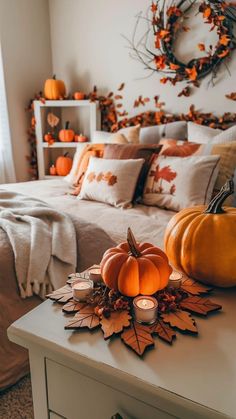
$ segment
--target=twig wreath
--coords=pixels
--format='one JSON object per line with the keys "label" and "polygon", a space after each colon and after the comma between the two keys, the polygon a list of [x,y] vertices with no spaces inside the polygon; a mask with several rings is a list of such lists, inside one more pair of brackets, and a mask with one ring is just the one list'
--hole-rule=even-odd
{"label": "twig wreath", "polygon": [[[168,82],[174,85],[178,82],[186,81],[194,86],[199,87],[199,81],[212,72],[212,82],[213,85],[220,65],[232,52],[236,47],[236,39],[233,32],[234,22],[236,22],[236,5],[232,3],[218,0],[208,0],[199,2],[196,0],[189,0],[171,1],[169,8],[166,0],[158,0],[151,3],[149,11],[152,14],[145,16],[139,15],[134,30],[132,40],[129,40],[130,47],[133,52],[132,56],[143,64],[145,68],[154,72],[160,72],[166,75],[160,81],[164,84]],[[199,3],[198,12],[202,14],[204,22],[210,25],[210,31],[216,30],[219,40],[214,48],[211,44],[207,50],[204,43],[198,44],[198,49],[205,53],[203,57],[191,59],[188,63],[181,62],[175,54],[174,47],[180,30],[188,32],[190,28],[184,25],[184,19],[188,17],[187,14],[195,3]],[[137,41],[137,30],[141,19],[146,19],[148,26],[147,31]],[[148,44],[151,32],[154,37],[154,47],[152,51],[149,47]]]}

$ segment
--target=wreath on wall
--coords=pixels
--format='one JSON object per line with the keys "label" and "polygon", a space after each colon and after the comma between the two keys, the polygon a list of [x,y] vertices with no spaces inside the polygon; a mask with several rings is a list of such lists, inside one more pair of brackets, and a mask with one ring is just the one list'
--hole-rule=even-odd
{"label": "wreath on wall", "polygon": [[[180,30],[187,32],[191,29],[184,25],[184,20],[188,17],[187,14],[198,0],[183,0],[171,2],[169,7],[166,7],[166,0],[157,0],[150,5],[151,17],[139,15],[135,27],[132,41],[128,41],[133,52],[132,56],[145,65],[146,69],[163,73],[166,75],[160,81],[164,84],[169,82],[173,85],[179,82],[185,81],[199,88],[199,81],[212,72],[211,80],[213,85],[220,65],[232,52],[236,47],[236,39],[233,32],[234,27],[233,23],[236,22],[236,5],[228,2],[217,0],[211,0],[200,2],[198,9],[198,13],[202,14],[204,23],[211,25],[209,31],[216,30],[219,39],[214,48],[211,44],[208,49],[203,43],[198,44],[198,49],[204,53],[203,57],[191,59],[188,63],[181,62],[175,54],[174,47]],[[145,19],[149,27],[143,36],[138,40],[136,35],[139,23],[141,19]],[[150,34],[154,35],[154,50],[152,51],[148,46]]]}

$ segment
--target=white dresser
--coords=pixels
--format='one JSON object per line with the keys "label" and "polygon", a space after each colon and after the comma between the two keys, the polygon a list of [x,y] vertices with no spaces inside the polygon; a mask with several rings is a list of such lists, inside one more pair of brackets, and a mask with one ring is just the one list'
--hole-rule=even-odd
{"label": "white dresser", "polygon": [[125,419],[169,419],[173,418],[190,419],[201,419],[236,418],[236,289],[224,291],[215,291],[213,300],[223,306],[223,312],[212,314],[209,319],[197,318],[199,337],[179,334],[172,347],[156,338],[156,349],[148,351],[142,360],[117,338],[107,341],[103,340],[101,330],[72,332],[63,328],[69,317],[63,314],[59,305],[48,300],[17,321],[8,330],[9,339],[29,349],[35,414],[35,419],[59,418],[74,419],[109,419],[118,412]]}

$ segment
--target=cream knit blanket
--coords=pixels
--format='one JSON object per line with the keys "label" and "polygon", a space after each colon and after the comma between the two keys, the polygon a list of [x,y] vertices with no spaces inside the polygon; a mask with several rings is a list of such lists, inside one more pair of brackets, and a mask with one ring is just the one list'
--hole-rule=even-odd
{"label": "cream knit blanket", "polygon": [[4,230],[7,235],[14,254],[16,275],[22,299],[28,297],[34,293],[39,295],[43,298],[49,292],[65,284],[68,274],[75,271],[76,261],[76,233],[72,222],[68,216],[51,208],[45,203],[39,200],[17,193],[0,190],[0,227]]}

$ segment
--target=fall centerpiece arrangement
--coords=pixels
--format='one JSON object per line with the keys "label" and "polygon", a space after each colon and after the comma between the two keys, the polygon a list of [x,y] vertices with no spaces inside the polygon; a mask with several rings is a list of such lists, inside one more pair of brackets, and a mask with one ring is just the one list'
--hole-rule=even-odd
{"label": "fall centerpiece arrangement", "polygon": [[170,344],[174,341],[177,331],[197,335],[198,332],[196,322],[191,313],[205,317],[210,313],[221,309],[220,305],[213,302],[208,298],[211,288],[201,284],[177,271],[173,270],[169,263],[167,255],[159,248],[149,243],[137,243],[132,232],[129,227],[127,235],[127,241],[106,251],[100,265],[92,267],[82,273],[75,273],[70,275],[66,285],[50,294],[47,297],[61,305],[63,312],[72,316],[65,326],[65,330],[79,330],[86,328],[91,330],[101,328],[105,340],[117,336],[140,356],[149,348],[154,347],[154,335]]}

